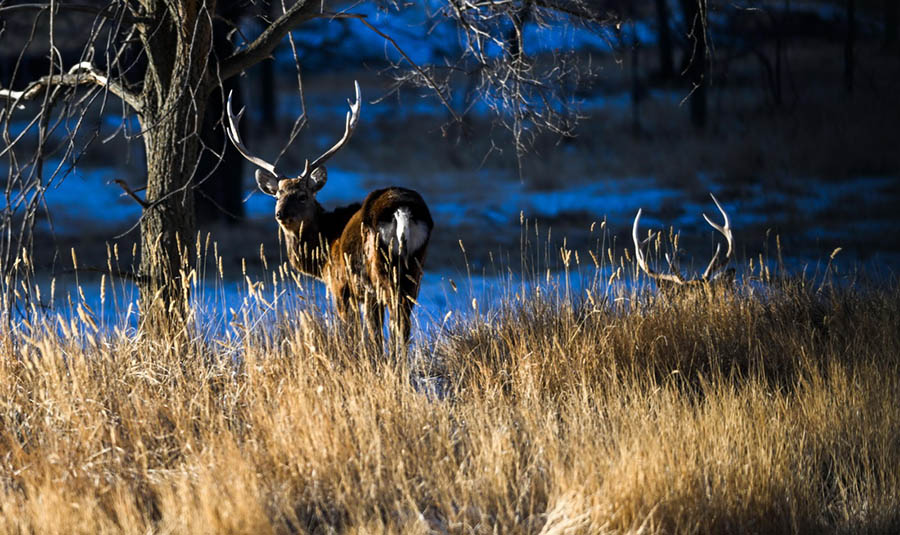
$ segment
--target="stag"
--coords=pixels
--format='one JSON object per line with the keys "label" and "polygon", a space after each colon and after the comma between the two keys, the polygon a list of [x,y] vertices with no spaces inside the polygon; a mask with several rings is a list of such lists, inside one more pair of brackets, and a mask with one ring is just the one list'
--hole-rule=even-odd
{"label": "stag", "polygon": [[385,308],[390,312],[391,343],[398,352],[407,346],[410,334],[410,318],[419,289],[427,247],[433,226],[429,209],[420,194],[410,189],[392,187],[371,191],[362,202],[327,211],[316,201],[316,193],[326,185],[327,173],[324,164],[345,146],[357,127],[361,106],[360,87],[355,81],[355,102],[350,101],[343,136],[336,144],[310,163],[307,158],[302,174],[292,178],[277,170],[275,165],[253,155],[240,139],[239,122],[244,110],[234,115],[229,94],[227,109],[229,122],[228,137],[241,154],[257,167],[255,178],[260,191],[276,198],[275,217],[285,237],[289,260],[294,269],[324,282],[343,321],[357,319],[361,304],[367,332],[378,348],[382,348],[382,333]]}
{"label": "stag", "polygon": [[[708,287],[712,284],[731,283],[734,279],[734,269],[722,271],[729,263],[733,255],[734,246],[729,216],[714,195],[710,193],[712,199],[724,218],[724,224],[720,226],[712,221],[706,214],[702,214],[705,221],[717,231],[724,236],[727,244],[727,250],[724,257],[720,257],[721,249],[721,243],[718,244],[710,262],[705,270],[699,278],[686,279],[677,271],[670,273],[660,273],[650,268],[640,247],[649,241],[656,236],[652,234],[642,242],[639,238],[639,224],[643,209],[639,209],[634,220],[632,234],[634,244],[636,261],[641,270],[656,282],[658,287],[664,291],[678,291],[685,288],[696,287]],[[673,267],[673,261],[669,260],[669,266]]]}

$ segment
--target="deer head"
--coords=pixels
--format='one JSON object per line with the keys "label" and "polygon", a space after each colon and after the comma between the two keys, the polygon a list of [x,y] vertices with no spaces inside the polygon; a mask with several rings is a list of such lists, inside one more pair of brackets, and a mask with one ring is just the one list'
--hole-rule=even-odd
{"label": "deer head", "polygon": [[313,161],[306,160],[303,172],[299,176],[291,177],[278,171],[275,165],[251,154],[241,140],[239,129],[239,123],[244,111],[242,108],[235,116],[232,110],[232,94],[228,96],[227,109],[229,124],[227,133],[231,141],[240,153],[249,161],[260,168],[254,173],[260,191],[276,198],[275,217],[280,227],[288,234],[298,236],[303,229],[314,230],[316,219],[321,207],[316,200],[316,193],[327,183],[327,171],[323,164],[340,150],[351,137],[358,123],[361,105],[360,86],[355,80],[355,101],[348,100],[350,109],[347,113],[345,123],[345,131],[341,139],[333,146]]}

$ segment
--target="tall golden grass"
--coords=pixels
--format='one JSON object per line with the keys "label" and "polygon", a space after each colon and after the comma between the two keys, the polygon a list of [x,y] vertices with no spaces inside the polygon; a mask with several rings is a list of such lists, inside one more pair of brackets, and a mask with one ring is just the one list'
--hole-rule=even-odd
{"label": "tall golden grass", "polygon": [[553,292],[510,288],[508,301],[482,314],[456,314],[415,344],[412,363],[397,363],[373,354],[357,336],[337,329],[313,307],[274,315],[263,324],[233,316],[236,336],[180,330],[151,337],[140,328],[98,325],[89,312],[5,323],[0,341],[0,533],[817,533],[896,532],[900,527],[900,288],[895,281],[878,285],[813,285],[803,278],[744,285],[732,291],[661,297],[651,290],[622,289],[612,299],[586,298],[566,287]]}

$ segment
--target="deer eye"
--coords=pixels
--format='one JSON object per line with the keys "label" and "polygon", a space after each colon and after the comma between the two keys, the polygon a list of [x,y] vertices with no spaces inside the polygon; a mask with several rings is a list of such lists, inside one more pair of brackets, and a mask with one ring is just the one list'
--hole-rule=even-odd
{"label": "deer eye", "polygon": [[305,192],[295,190],[293,191],[285,191],[279,198],[284,198],[286,202],[293,205],[306,203],[308,199],[308,194]]}

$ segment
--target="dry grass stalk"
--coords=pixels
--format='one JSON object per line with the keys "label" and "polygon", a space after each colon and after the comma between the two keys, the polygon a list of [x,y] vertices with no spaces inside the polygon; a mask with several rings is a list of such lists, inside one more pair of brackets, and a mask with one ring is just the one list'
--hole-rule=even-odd
{"label": "dry grass stalk", "polygon": [[[185,335],[185,330],[152,339],[139,330],[97,328],[84,320],[46,321],[4,332],[0,380],[0,533],[228,533],[381,532],[664,533],[893,531],[900,527],[900,441],[895,430],[900,429],[900,290],[897,286],[817,292],[791,281],[712,296],[702,293],[661,299],[634,292],[611,304],[588,304],[543,293],[519,298],[487,316],[455,315],[429,343],[436,358],[425,370],[379,362],[357,338],[337,332],[315,313],[283,315],[265,328],[237,316],[247,331],[235,339]],[[415,391],[409,374],[441,377],[449,387],[443,400]]]}

